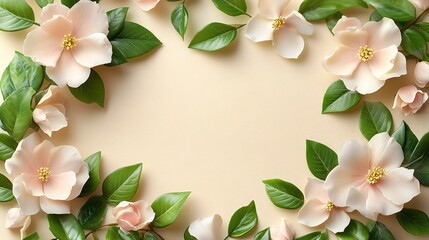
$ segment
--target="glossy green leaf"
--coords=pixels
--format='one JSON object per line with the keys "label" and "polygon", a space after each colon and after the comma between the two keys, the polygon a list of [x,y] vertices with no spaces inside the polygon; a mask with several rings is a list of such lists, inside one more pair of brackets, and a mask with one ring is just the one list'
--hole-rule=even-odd
{"label": "glossy green leaf", "polygon": [[429,219],[427,214],[419,210],[415,209],[404,208],[402,211],[396,214],[397,219],[401,226],[402,226],[404,230],[411,234],[416,236],[429,234]]}
{"label": "glossy green leaf", "polygon": [[368,6],[361,0],[304,0],[300,6],[299,11],[309,21],[317,21],[325,19],[330,16],[342,10],[350,8],[359,6],[364,7]]}
{"label": "glossy green leaf", "polygon": [[385,132],[390,133],[393,125],[393,121],[392,116],[389,110],[385,107],[383,103],[379,102],[365,102],[362,108],[360,115],[360,119],[359,126],[360,130],[365,137],[369,140],[375,135],[379,133]]}
{"label": "glossy green leaf", "polygon": [[174,27],[179,34],[182,38],[183,40],[187,29],[188,19],[188,12],[184,4],[184,2],[183,2],[177,6],[172,12],[171,17],[171,22]]}
{"label": "glossy green leaf", "polygon": [[105,237],[106,240],[140,240],[139,236],[137,232],[133,232],[125,233],[117,227],[110,227],[107,231]]}
{"label": "glossy green leaf", "polygon": [[357,105],[361,101],[362,95],[357,92],[351,91],[346,88],[342,80],[337,80],[329,86],[324,96],[323,100],[322,109],[322,113],[331,113],[344,112],[352,108]]}
{"label": "glossy green leaf", "polygon": [[313,232],[303,236],[297,238],[294,240],[327,240],[329,239],[328,232],[326,231],[324,232]]}
{"label": "glossy green leaf", "polygon": [[413,28],[419,31],[424,37],[426,41],[429,41],[429,22],[418,22],[413,25]]}
{"label": "glossy green leaf", "polygon": [[78,0],[61,0],[61,3],[69,8],[74,7],[72,6],[78,2],[80,1]]}
{"label": "glossy green leaf", "polygon": [[9,159],[13,154],[18,145],[16,141],[8,135],[0,133],[0,161],[5,161]]}
{"label": "glossy green leaf", "polygon": [[267,194],[270,199],[275,206],[286,209],[295,209],[299,208],[303,205],[304,201],[304,196],[302,192],[294,185],[288,182],[278,179],[272,179],[268,180],[264,180],[265,188]]}
{"label": "glossy green leaf", "polygon": [[403,32],[402,33],[402,38],[401,47],[408,53],[416,57],[421,60],[425,60],[427,58],[426,55],[427,46],[425,37],[417,30],[415,29],[408,29]]}
{"label": "glossy green leaf", "polygon": [[12,190],[13,186],[10,180],[5,176],[1,174],[0,175],[0,202],[8,202],[14,199],[14,196]]}
{"label": "glossy green leaf", "polygon": [[241,237],[248,233],[256,227],[258,220],[256,209],[254,201],[253,201],[247,206],[242,207],[235,212],[231,218],[229,222],[228,229],[228,236],[232,238],[236,238]]}
{"label": "glossy green leaf", "polygon": [[79,213],[78,216],[79,223],[82,225],[83,229],[92,230],[94,230],[98,228],[102,223],[104,219],[107,209],[107,203],[104,198],[103,196],[92,196],[81,208]]}
{"label": "glossy green leaf", "polygon": [[97,152],[88,157],[85,161],[87,164],[89,168],[89,178],[85,184],[79,196],[80,197],[88,196],[96,190],[98,186],[100,181],[99,172],[101,157],[101,152]]}
{"label": "glossy green leaf", "polygon": [[52,4],[54,0],[36,0],[36,2],[39,6],[40,7],[42,8],[49,4]]}
{"label": "glossy green leaf", "polygon": [[37,232],[33,232],[35,233],[32,233],[28,235],[24,238],[22,239],[25,240],[39,240],[40,238],[39,234]]}
{"label": "glossy green leaf", "polygon": [[270,232],[270,228],[267,228],[257,233],[253,239],[254,240],[271,240]]}
{"label": "glossy green leaf", "polygon": [[199,240],[193,236],[189,233],[189,227],[188,227],[185,232],[184,235],[184,240]]}
{"label": "glossy green leaf", "polygon": [[166,227],[174,222],[178,216],[186,200],[192,192],[175,192],[171,193],[164,194],[159,197],[153,202],[151,206],[155,213],[155,218],[153,222],[152,221],[153,226],[158,228],[162,228]]}
{"label": "glossy green leaf", "polygon": [[416,10],[414,6],[410,1],[406,0],[382,0],[384,1],[376,0],[364,0],[367,4],[371,5],[378,11],[381,16],[390,18],[396,21],[403,22],[414,20],[416,17]]}
{"label": "glossy green leaf", "polygon": [[327,18],[326,17],[326,22],[327,26],[331,33],[332,33],[333,28],[334,28],[339,20],[340,18],[341,20],[342,14],[339,12],[336,13],[332,15]]}
{"label": "glossy green leaf", "polygon": [[48,214],[49,229],[56,238],[63,240],[83,240],[85,239],[85,235],[83,230],[81,226],[74,216],[70,214],[60,215]]}
{"label": "glossy green leaf", "polygon": [[4,130],[8,132],[10,136],[18,142],[22,139],[24,135],[32,121],[32,111],[31,107],[32,97],[35,93],[35,90],[29,87],[25,88],[22,88],[13,92],[12,94],[8,96],[0,107],[0,119],[3,125]]}
{"label": "glossy green leaf", "polygon": [[146,232],[143,236],[142,240],[158,240],[157,235],[151,232]]}
{"label": "glossy green leaf", "polygon": [[107,12],[108,19],[109,25],[109,31],[107,36],[109,40],[110,39],[116,36],[122,30],[125,23],[125,19],[127,15],[129,8],[127,7],[123,7],[121,8],[117,8]]}
{"label": "glossy green leaf", "polygon": [[128,59],[136,57],[141,56],[148,53],[154,49],[162,44],[151,32],[142,26],[138,24],[130,22],[125,21],[122,30],[114,37],[110,39],[112,46],[113,53],[112,62],[107,66],[113,66],[125,63]]}
{"label": "glossy green leaf", "polygon": [[327,146],[317,142],[308,140],[306,142],[306,154],[307,164],[310,170],[314,176],[322,180],[325,180],[330,171],[338,165],[338,157],[336,153]]}
{"label": "glossy green leaf", "polygon": [[404,164],[409,164],[411,156],[415,149],[418,143],[418,139],[407,124],[408,123],[402,122],[401,126],[395,131],[392,135],[401,146],[404,154]]}
{"label": "glossy green leaf", "polygon": [[212,0],[215,6],[220,10],[226,14],[232,16],[246,15],[247,9],[246,1],[244,0]]}
{"label": "glossy green leaf", "polygon": [[142,163],[121,168],[113,172],[106,177],[103,183],[102,190],[104,196],[108,203],[113,204],[117,204],[123,201],[130,201],[138,190],[139,183],[140,177],[142,170]]}
{"label": "glossy green leaf", "polygon": [[426,133],[420,140],[416,146],[410,158],[408,163],[404,166],[410,169],[414,169],[414,176],[419,180],[420,184],[427,186],[429,186],[429,133]]}
{"label": "glossy green leaf", "polygon": [[31,87],[37,92],[40,88],[44,79],[44,74],[42,66],[33,62],[31,59],[18,52],[15,52],[15,56],[3,73],[0,84],[1,91],[4,99],[5,99],[12,93],[20,88]]}
{"label": "glossy green leaf", "polygon": [[29,4],[24,0],[0,0],[0,30],[9,32],[22,30],[28,28],[32,26],[35,19],[33,10]]}
{"label": "glossy green leaf", "polygon": [[368,240],[369,238],[369,232],[365,225],[355,220],[351,220],[349,224],[344,231],[345,232],[337,233],[336,232],[336,236],[338,240]]}
{"label": "glossy green leaf", "polygon": [[198,32],[196,34],[189,45],[189,48],[205,51],[216,51],[222,49],[226,47],[236,38],[237,32],[237,28],[233,26],[221,23],[213,22],[215,23],[211,23]]}
{"label": "glossy green leaf", "polygon": [[376,221],[371,221],[366,224],[366,226],[369,231],[369,240],[377,240],[381,239],[386,240],[395,240],[395,239],[392,234],[389,230],[383,223]]}
{"label": "glossy green leaf", "polygon": [[91,70],[91,73],[87,81],[77,88],[73,88],[69,87],[69,89],[73,96],[80,101],[87,104],[96,103],[101,107],[104,107],[105,97],[105,91],[104,84],[100,76],[93,70]]}

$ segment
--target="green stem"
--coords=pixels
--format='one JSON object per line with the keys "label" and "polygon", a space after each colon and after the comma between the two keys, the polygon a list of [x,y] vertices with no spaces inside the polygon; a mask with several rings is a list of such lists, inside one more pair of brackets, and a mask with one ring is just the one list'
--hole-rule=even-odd
{"label": "green stem", "polygon": [[253,17],[247,13],[245,13],[245,15],[251,18]]}
{"label": "green stem", "polygon": [[165,238],[163,238],[160,234],[155,231],[151,225],[149,225],[150,231],[151,231],[156,235],[162,240],[165,240]]}
{"label": "green stem", "polygon": [[227,236],[223,239],[225,240],[229,239],[229,236]]}
{"label": "green stem", "polygon": [[415,20],[405,26],[401,29],[403,31],[409,28],[415,24],[417,22],[427,13],[428,13],[429,9],[428,7],[428,9],[424,10]]}
{"label": "green stem", "polygon": [[85,235],[85,239],[87,238],[92,234],[93,234],[99,230],[103,228],[114,226],[117,226],[117,223],[113,223],[109,224],[103,225],[97,228],[96,229],[89,232]]}

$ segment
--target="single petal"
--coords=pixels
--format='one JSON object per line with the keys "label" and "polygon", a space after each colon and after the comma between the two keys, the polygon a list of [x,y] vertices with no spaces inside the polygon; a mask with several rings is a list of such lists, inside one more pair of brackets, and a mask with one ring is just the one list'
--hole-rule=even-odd
{"label": "single petal", "polygon": [[385,84],[384,80],[379,79],[373,75],[369,66],[367,62],[361,62],[352,75],[348,76],[341,76],[341,78],[348,89],[352,91],[356,91],[363,95],[373,93],[380,89]]}
{"label": "single petal", "polygon": [[24,222],[24,224],[20,230],[21,239],[24,239],[26,235],[26,232],[31,223],[31,217],[29,216],[27,216]]}
{"label": "single petal", "polygon": [[38,28],[28,33],[24,41],[23,47],[23,51],[25,55],[29,56],[33,61],[41,64],[48,67],[54,67],[57,63],[60,56],[63,51],[61,44],[62,39],[48,34],[40,28]]}
{"label": "single petal", "polygon": [[70,206],[69,202],[66,201],[52,200],[45,197],[40,197],[40,206],[43,211],[48,214],[69,214],[70,212]]}
{"label": "single petal", "polygon": [[79,39],[77,44],[71,51],[74,57],[79,64],[86,67],[91,68],[100,65],[110,63],[112,58],[112,47],[109,41],[105,35],[101,33],[95,33],[85,38]]}
{"label": "single petal", "polygon": [[345,46],[339,46],[329,55],[324,59],[323,64],[324,67],[329,73],[341,76],[352,75],[353,73],[359,65],[361,61],[358,57],[355,49],[350,48]]}
{"label": "single petal", "polygon": [[321,202],[320,200],[316,199],[312,198],[314,199],[311,199],[300,209],[298,217],[300,223],[310,227],[314,227],[320,225],[326,221],[329,217],[330,213],[331,212],[326,209],[326,203]]}
{"label": "single petal", "polygon": [[271,226],[270,229],[270,235],[272,240],[294,240],[295,233],[291,226],[290,226],[286,223],[285,219],[282,218],[281,221],[280,226]]}
{"label": "single petal", "polygon": [[61,55],[55,67],[46,67],[46,73],[59,87],[63,87],[67,85],[71,87],[77,88],[87,80],[90,74],[90,68],[83,66],[76,62],[71,52],[65,49]]}
{"label": "single petal", "polygon": [[367,209],[375,213],[377,213],[388,216],[398,212],[402,210],[403,206],[403,204],[395,204],[390,201],[386,199],[377,187],[369,187],[368,196],[368,200],[367,198],[366,205]]}
{"label": "single petal", "polygon": [[41,181],[40,181],[38,177],[37,172],[36,172],[32,175],[26,174],[22,174],[21,179],[22,182],[25,187],[27,193],[33,196],[39,197],[44,195],[43,185]]}
{"label": "single petal", "polygon": [[51,38],[55,38],[57,41],[56,45],[61,47],[62,48],[61,44],[64,37],[64,35],[70,34],[72,32],[73,26],[72,22],[70,20],[63,16],[54,16],[53,18],[47,21],[41,25],[41,29],[48,34]]}
{"label": "single petal", "polygon": [[37,133],[33,133],[20,141],[15,152],[10,159],[5,162],[5,168],[9,175],[11,175],[13,179],[19,176],[23,173],[30,173],[36,170],[37,172],[37,166],[35,166],[35,161],[33,161],[33,151],[41,142],[40,137]]}
{"label": "single petal", "polygon": [[312,35],[314,31],[314,26],[310,23],[298,12],[294,10],[286,17],[285,18],[285,26],[288,27],[293,27],[299,34],[304,35]]}
{"label": "single petal", "polygon": [[[78,1],[70,10],[68,14],[69,19],[73,22],[74,29],[72,35],[77,38],[81,38],[86,37],[94,33],[102,33],[107,36],[108,30],[108,18],[106,13],[100,6],[100,5],[92,1]],[[87,20],[90,19],[90,21]]]}
{"label": "single petal", "polygon": [[367,44],[368,38],[368,33],[359,29],[355,31],[342,31],[338,33],[335,35],[335,39],[339,44],[347,47],[353,49],[355,57],[359,59],[360,60],[358,56],[359,52],[361,46],[365,46]]}
{"label": "single petal", "polygon": [[255,42],[267,41],[272,40],[274,30],[272,26],[272,21],[268,20],[264,18],[258,14],[251,19],[248,22],[246,31],[245,36],[251,40]]}
{"label": "single petal", "polygon": [[43,187],[44,185],[44,190],[46,198],[48,198],[52,200],[67,200],[71,192],[72,188],[76,183],[76,174],[73,172],[66,172],[61,174],[51,175],[48,180],[49,181],[44,182]]}
{"label": "single petal", "polygon": [[35,108],[33,112],[33,118],[35,122],[36,123],[37,123],[43,132],[50,136],[52,135],[52,132],[57,131],[67,126],[68,125],[67,120],[63,112],[58,107],[64,109],[63,105],[56,106],[52,105],[48,105],[44,106],[42,106]]}
{"label": "single petal", "polygon": [[401,168],[397,168],[387,172],[385,176],[377,183],[377,187],[386,199],[397,205],[401,205],[408,202],[420,193],[420,186],[419,182],[413,175],[414,170],[410,170],[402,167]]}
{"label": "single petal", "polygon": [[342,207],[349,206],[347,202],[348,196],[349,198],[349,193],[350,189],[354,187],[358,187],[366,183],[366,177],[358,175],[353,175],[351,170],[346,167],[338,166],[332,170],[328,175],[324,184],[324,187],[328,192],[329,197],[335,206]]}
{"label": "single petal", "polygon": [[119,220],[117,221],[122,220],[127,222],[131,225],[136,227],[137,230],[139,228],[135,225],[139,224],[139,221],[140,219],[136,212],[130,211],[125,211],[119,216]]}
{"label": "single petal", "polygon": [[118,219],[117,222],[121,230],[125,232],[134,231],[138,231],[139,229],[132,224],[126,220],[122,219]]}
{"label": "single petal", "polygon": [[368,190],[368,186],[363,189],[351,188],[348,195],[347,201],[347,206],[351,207],[353,209],[357,210],[364,216],[369,219],[376,220],[378,216],[378,213],[374,212],[367,208]]}
{"label": "single petal", "polygon": [[414,70],[415,80],[416,83],[418,87],[422,88],[426,87],[429,82],[429,63],[425,61],[422,61],[417,63]]}
{"label": "single petal", "polygon": [[402,39],[400,30],[392,19],[387,18],[383,18],[380,22],[371,21],[365,24],[362,29],[368,32],[368,46],[374,50],[378,50],[392,46],[392,45],[398,47],[400,44]]}
{"label": "single petal", "polygon": [[273,45],[276,50],[282,57],[295,59],[299,57],[304,48],[304,41],[302,37],[295,29],[286,27],[282,27],[282,28],[274,32],[273,37]]}
{"label": "single petal", "polygon": [[33,174],[38,174],[37,171],[42,167],[48,167],[50,163],[51,157],[50,151],[54,149],[54,145],[49,141],[45,139],[42,143],[35,147],[32,158],[33,158],[34,165],[36,168],[31,170],[33,171],[28,174],[35,175]]}
{"label": "single petal", "polygon": [[290,2],[290,0],[260,0],[258,5],[260,13],[265,18],[273,20],[276,19],[281,16],[282,13]]}
{"label": "single petal", "polygon": [[6,216],[5,225],[4,227],[9,229],[12,228],[21,228],[24,224],[25,221],[27,217],[22,211],[20,208],[12,208],[10,209],[9,209]]}
{"label": "single petal", "polygon": [[395,59],[393,68],[388,72],[382,76],[381,77],[380,79],[382,80],[386,80],[392,78],[401,76],[407,74],[406,59],[404,55],[402,53],[398,52]]}
{"label": "single petal", "polygon": [[61,4],[49,4],[42,8],[42,9],[39,22],[42,24],[55,16],[62,16],[67,17],[67,14],[69,10],[65,5]]}
{"label": "single petal", "polygon": [[33,195],[28,194],[26,190],[22,180],[21,177],[17,177],[13,182],[13,193],[24,215],[33,215],[39,212],[40,208],[39,201],[39,197],[31,196]]}
{"label": "single petal", "polygon": [[332,30],[335,36],[336,35],[341,31],[348,30],[353,31],[358,29],[361,28],[361,23],[359,19],[353,17],[351,18],[344,16],[343,15],[341,19],[340,19]]}
{"label": "single petal", "polygon": [[398,167],[402,164],[404,157],[403,152],[401,146],[397,143],[395,139],[384,132],[374,135],[368,143],[370,151],[371,159],[371,163],[370,168],[377,167],[381,167],[386,170],[394,169]]}
{"label": "single petal", "polygon": [[51,103],[52,99],[57,95],[60,89],[58,86],[52,85],[52,87],[51,85],[43,96],[38,103],[38,105],[47,104]]}
{"label": "single petal", "polygon": [[203,218],[193,221],[190,225],[188,230],[191,235],[200,240],[216,240],[221,239],[221,234],[222,218],[217,214],[210,217]]}
{"label": "single petal", "polygon": [[141,200],[134,203],[138,206],[138,208],[140,215],[140,224],[136,227],[140,229],[141,229],[149,224],[153,221],[155,217],[155,213],[151,207],[148,202]]}
{"label": "single petal", "polygon": [[403,87],[399,89],[397,94],[400,99],[404,102],[408,104],[414,102],[416,95],[418,91],[418,90],[415,86],[411,85],[409,85],[404,87]]}
{"label": "single petal", "polygon": [[349,216],[345,211],[333,208],[330,214],[330,215],[329,219],[326,221],[325,226],[327,229],[335,233],[339,232],[343,232],[345,228],[349,225],[350,221],[350,217]]}
{"label": "single petal", "polygon": [[412,102],[408,105],[413,109],[413,113],[416,113],[422,106],[427,100],[427,93],[424,93],[420,90],[419,90],[416,92],[416,96],[413,102]]}
{"label": "single petal", "polygon": [[314,178],[308,178],[307,185],[306,183],[305,190],[305,196],[308,200],[314,198],[326,203],[330,200],[326,191],[323,187],[324,182],[321,180]]}
{"label": "single petal", "polygon": [[375,51],[373,57],[368,61],[369,67],[370,67],[372,72],[377,78],[381,79],[385,78],[384,77],[394,66],[398,52],[398,51],[397,47],[392,45],[392,46],[382,49]]}
{"label": "single petal", "polygon": [[350,173],[354,175],[365,176],[369,168],[370,158],[368,146],[366,143],[350,140],[343,143],[340,148],[338,154],[339,163],[343,169],[347,169]]}
{"label": "single petal", "polygon": [[76,183],[73,187],[71,192],[70,195],[67,200],[71,200],[74,199],[80,195],[85,184],[89,178],[89,169],[86,163],[84,162],[82,162],[82,166],[79,171],[79,172],[76,173]]}
{"label": "single petal", "polygon": [[429,1],[427,0],[412,0],[413,3],[419,8],[425,10],[428,8],[429,8]]}
{"label": "single petal", "polygon": [[56,175],[67,172],[72,172],[77,173],[81,169],[83,162],[82,158],[79,152],[75,147],[71,146],[58,146],[53,148],[51,152],[51,161],[49,165],[50,170],[52,175]]}
{"label": "single petal", "polygon": [[139,7],[144,11],[148,11],[152,9],[158,4],[160,0],[138,0],[138,2],[137,2]]}

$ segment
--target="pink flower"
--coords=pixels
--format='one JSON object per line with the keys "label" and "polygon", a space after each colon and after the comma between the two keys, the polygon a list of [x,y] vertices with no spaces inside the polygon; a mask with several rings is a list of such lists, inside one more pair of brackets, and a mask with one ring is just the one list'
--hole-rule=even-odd
{"label": "pink flower", "polygon": [[401,108],[404,113],[406,116],[412,113],[413,114],[417,112],[423,105],[428,99],[428,94],[423,92],[422,91],[417,89],[414,85],[408,85],[410,86],[406,86],[399,89],[394,101],[393,108]]}
{"label": "pink flower", "polygon": [[429,8],[429,0],[412,0],[413,3],[419,8],[425,10],[428,8]]}
{"label": "pink flower", "polygon": [[290,1],[291,0],[259,0],[259,13],[248,22],[246,33],[246,37],[255,42],[268,41],[272,41],[272,43],[277,52],[283,57],[288,58],[298,58],[304,48],[304,41],[302,35],[312,35],[314,28],[299,12],[290,10],[287,7]]}
{"label": "pink flower", "polygon": [[342,207],[335,206],[330,199],[327,192],[323,187],[324,182],[320,180],[312,178],[309,178],[305,190],[305,194],[307,201],[305,205],[301,209],[299,213],[299,222],[307,226],[311,227],[315,227],[325,223],[326,228],[335,233],[339,232],[343,232],[348,225],[350,221],[350,216],[345,212],[346,208]]}
{"label": "pink flower", "polygon": [[344,207],[347,206],[357,210],[366,217],[372,219],[377,219],[378,214],[389,215],[399,212],[403,207],[404,203],[408,202],[420,193],[420,185],[417,179],[413,175],[414,171],[401,167],[404,156],[400,145],[386,133],[379,133],[370,140],[368,145],[360,142],[352,141],[348,141],[343,144],[339,152],[339,165],[330,172],[327,177],[324,186],[327,190],[332,203],[336,206]]}
{"label": "pink flower", "polygon": [[400,76],[406,74],[406,59],[404,55],[397,50],[401,42],[401,32],[392,19],[384,18],[379,22],[371,21],[362,26],[360,21],[355,18],[348,18],[344,16],[338,21],[333,30],[334,38],[339,42],[339,46],[328,56],[324,60],[323,64],[326,70],[331,73],[339,76],[349,90],[358,92],[362,94],[367,94],[375,92],[382,87],[387,79]]}
{"label": "pink flower", "polygon": [[416,64],[414,72],[415,76],[415,82],[418,87],[423,88],[427,86],[429,82],[429,63],[425,61],[421,61]]}
{"label": "pink flower", "polygon": [[136,231],[145,227],[153,221],[155,217],[155,213],[150,206],[146,201],[141,200],[136,202],[131,202],[123,201],[118,204],[113,210],[113,215],[122,231],[128,232],[129,231]]}
{"label": "pink flower", "polygon": [[108,20],[106,12],[96,3],[88,0],[81,0],[70,9],[61,4],[50,4],[43,8],[40,19],[41,27],[34,30],[29,33],[24,41],[24,53],[32,58],[34,61],[46,66],[46,73],[58,86],[63,87],[67,85],[74,88],[78,87],[86,81],[90,74],[90,68],[111,62],[112,52],[112,46],[107,38],[108,28]]}
{"label": "pink flower", "polygon": [[26,235],[26,231],[31,223],[31,217],[24,214],[20,208],[10,208],[8,212],[6,217],[5,224],[5,228],[10,229],[20,228],[21,239],[23,239]]}
{"label": "pink flower", "polygon": [[223,239],[221,235],[222,233],[221,229],[222,227],[222,218],[218,215],[217,214],[210,217],[203,218],[199,219],[196,220],[191,223],[188,230],[190,234],[194,237],[199,240],[221,240]]}
{"label": "pink flower", "polygon": [[38,124],[42,131],[51,137],[53,131],[57,131],[67,126],[68,125],[67,120],[65,115],[66,111],[64,105],[57,103],[55,97],[60,89],[56,86],[50,86],[46,93],[41,99],[36,107],[33,112],[33,117],[34,121]]}
{"label": "pink flower", "polygon": [[139,7],[144,11],[148,11],[152,9],[158,4],[160,0],[137,0]]}
{"label": "pink flower", "polygon": [[272,240],[294,240],[295,235],[294,231],[286,222],[283,218],[282,218],[279,226],[271,226],[270,229],[270,235]]}
{"label": "pink flower", "polygon": [[71,146],[53,146],[52,143],[46,140],[42,142],[36,132],[21,141],[12,157],[6,161],[5,166],[6,170],[11,176],[13,180],[13,193],[24,215],[35,215],[40,209],[49,214],[65,214],[70,213],[69,201],[77,197],[80,193],[85,183],[89,177],[89,171],[86,163],[84,162],[77,149]]}

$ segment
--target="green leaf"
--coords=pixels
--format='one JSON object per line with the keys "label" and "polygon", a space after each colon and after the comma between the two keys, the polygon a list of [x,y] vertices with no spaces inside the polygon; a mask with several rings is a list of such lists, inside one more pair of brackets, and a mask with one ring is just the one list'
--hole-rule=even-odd
{"label": "green leaf", "polygon": [[410,169],[414,169],[414,176],[419,180],[420,184],[427,186],[429,186],[429,133],[426,133],[420,140],[416,146],[409,160],[407,165],[404,166]]}
{"label": "green leaf", "polygon": [[159,197],[153,202],[151,206],[155,213],[155,218],[153,222],[152,221],[153,226],[158,228],[162,228],[166,227],[174,222],[178,216],[182,207],[187,199],[191,192],[176,192],[164,194]]}
{"label": "green leaf", "polygon": [[383,103],[379,102],[364,102],[360,115],[359,127],[363,135],[369,140],[375,135],[379,133],[385,132],[390,133],[393,125],[393,121],[392,116],[389,110],[385,107]]}
{"label": "green leaf", "polygon": [[401,45],[404,50],[408,53],[416,57],[421,60],[425,60],[427,58],[426,55],[427,46],[425,37],[417,30],[415,29],[408,29],[403,32],[402,33],[402,40]]}
{"label": "green leaf", "polygon": [[104,219],[107,209],[107,203],[104,198],[103,196],[92,196],[81,208],[79,213],[78,216],[79,223],[82,225],[83,229],[90,230],[94,230],[98,228],[102,223]]}
{"label": "green leaf", "polygon": [[365,225],[355,220],[351,220],[349,224],[344,231],[345,232],[340,233],[336,233],[336,236],[338,240],[368,240],[369,238],[369,232]]}
{"label": "green leaf", "polygon": [[14,199],[14,196],[12,190],[13,186],[10,180],[5,176],[1,174],[0,175],[0,202],[8,202]]}
{"label": "green leaf", "polygon": [[188,227],[185,232],[184,235],[184,240],[199,240],[193,236],[189,233],[189,227]]}
{"label": "green leaf", "polygon": [[427,214],[419,210],[415,209],[404,208],[402,211],[396,214],[396,217],[399,223],[403,228],[406,231],[411,234],[416,236],[429,234],[429,219]]}
{"label": "green leaf", "polygon": [[215,22],[211,23],[205,27],[195,35],[188,47],[194,49],[205,51],[216,51],[224,48],[228,46],[235,38],[237,34],[237,28],[233,26]]}
{"label": "green leaf", "polygon": [[395,240],[395,239],[392,234],[389,230],[383,223],[376,221],[371,221],[365,225],[368,228],[369,232],[369,240],[377,240],[381,239],[386,240]]}
{"label": "green leaf", "polygon": [[270,232],[270,228],[267,228],[257,233],[253,239],[254,240],[271,240]]}
{"label": "green leaf", "polygon": [[97,152],[88,157],[85,161],[87,164],[89,168],[89,178],[85,184],[79,196],[80,197],[88,196],[96,190],[99,184],[100,180],[99,174],[99,170],[101,158],[101,152]]}
{"label": "green leaf", "polygon": [[22,239],[25,240],[39,240],[40,238],[39,234],[36,232],[33,233],[28,235],[24,238]]}
{"label": "green leaf", "polygon": [[0,107],[0,119],[3,125],[4,130],[8,132],[10,136],[18,142],[22,139],[24,135],[32,121],[32,111],[31,107],[32,97],[35,93],[35,90],[29,87],[25,88],[22,88],[14,92],[8,96]]}
{"label": "green leaf", "polygon": [[248,233],[256,227],[258,220],[256,209],[254,201],[253,201],[247,206],[242,207],[235,212],[231,218],[228,227],[228,237],[235,238],[241,237]]}
{"label": "green leaf", "polygon": [[395,131],[392,135],[401,146],[404,154],[404,164],[409,164],[411,156],[418,143],[418,139],[407,124],[406,122],[402,122],[401,126]]}
{"label": "green leaf", "polygon": [[429,23],[427,22],[418,22],[413,25],[413,28],[418,30],[424,37],[426,41],[429,41]]}
{"label": "green leaf", "polygon": [[0,133],[0,161],[5,161],[9,159],[13,154],[16,149],[18,144],[17,143],[14,139],[9,136],[5,134]]}
{"label": "green leaf", "polygon": [[137,232],[133,232],[125,233],[117,227],[111,227],[107,230],[105,238],[107,240],[138,240],[140,239],[138,234]]}
{"label": "green leaf", "polygon": [[125,63],[128,59],[136,57],[141,56],[148,53],[154,49],[162,44],[151,32],[142,26],[135,23],[125,21],[122,29],[116,36],[111,39],[112,48],[113,52],[112,61],[108,66],[113,66]]}
{"label": "green leaf", "polygon": [[271,179],[269,180],[264,180],[265,188],[267,194],[270,199],[275,206],[286,209],[296,209],[301,207],[304,203],[304,196],[302,192],[294,185],[288,182],[278,179]]}
{"label": "green leaf", "polygon": [[108,19],[109,25],[109,31],[107,36],[109,40],[110,39],[116,36],[122,30],[125,23],[125,19],[127,15],[129,8],[127,7],[123,7],[121,8],[117,8],[107,12]]}
{"label": "green leaf", "polygon": [[157,235],[151,232],[146,232],[143,236],[142,240],[158,240]]}
{"label": "green leaf", "polygon": [[62,215],[60,215],[48,214],[49,229],[53,234],[56,238],[63,240],[83,240],[85,239],[85,235],[83,230],[81,226],[74,216],[70,214]]}
{"label": "green leaf", "polygon": [[416,17],[416,10],[413,4],[407,0],[385,0],[381,1],[377,0],[364,0],[367,4],[371,5],[378,11],[381,16],[390,18],[396,21],[403,22],[414,20]]}
{"label": "green leaf", "polygon": [[91,70],[91,73],[87,81],[77,88],[73,88],[69,87],[69,89],[73,96],[80,101],[87,104],[96,103],[101,107],[104,107],[105,97],[105,90],[103,82],[100,76],[93,70]]}
{"label": "green leaf", "polygon": [[299,11],[309,21],[317,21],[325,19],[330,16],[340,11],[350,8],[359,6],[364,7],[368,6],[361,0],[304,0],[300,6]]}
{"label": "green leaf", "polygon": [[49,4],[52,4],[54,0],[36,0],[36,2],[38,5],[38,6],[42,8]]}
{"label": "green leaf", "polygon": [[212,0],[215,6],[220,10],[226,14],[232,16],[247,15],[247,8],[246,1],[244,0]]}
{"label": "green leaf", "polygon": [[42,66],[33,62],[31,59],[18,52],[15,52],[15,56],[3,73],[0,84],[1,91],[4,99],[5,99],[12,93],[20,88],[31,87],[37,92],[40,88],[43,82],[44,78],[44,74]]}
{"label": "green leaf", "polygon": [[113,172],[106,177],[103,183],[102,190],[104,196],[108,203],[113,204],[117,204],[123,201],[130,201],[136,193],[138,189],[139,182],[142,169],[142,163],[137,164],[121,168]]}
{"label": "green leaf", "polygon": [[28,28],[32,26],[35,19],[33,10],[29,4],[24,0],[0,0],[0,30],[9,32],[22,30]]}
{"label": "green leaf", "polygon": [[339,12],[336,13],[332,15],[327,18],[326,17],[326,22],[327,26],[331,33],[332,33],[333,28],[334,28],[339,20],[340,18],[341,20],[342,14]]}
{"label": "green leaf", "polygon": [[179,34],[182,38],[183,40],[187,29],[188,19],[188,12],[184,4],[184,2],[183,2],[177,6],[172,12],[171,17],[171,22],[174,27]]}
{"label": "green leaf", "polygon": [[317,142],[308,140],[306,142],[306,157],[308,166],[313,175],[321,180],[325,180],[330,171],[338,165],[338,157],[336,153],[327,146]]}
{"label": "green leaf", "polygon": [[324,232],[313,232],[303,236],[297,238],[294,240],[327,240],[329,239],[327,230]]}
{"label": "green leaf", "polygon": [[322,111],[323,114],[327,113],[331,113],[344,112],[352,108],[357,105],[361,101],[362,95],[356,92],[348,90],[345,86],[342,80],[337,80],[329,86],[323,98]]}
{"label": "green leaf", "polygon": [[73,7],[74,5],[75,4],[80,1],[78,0],[61,0],[61,3],[69,8]]}

